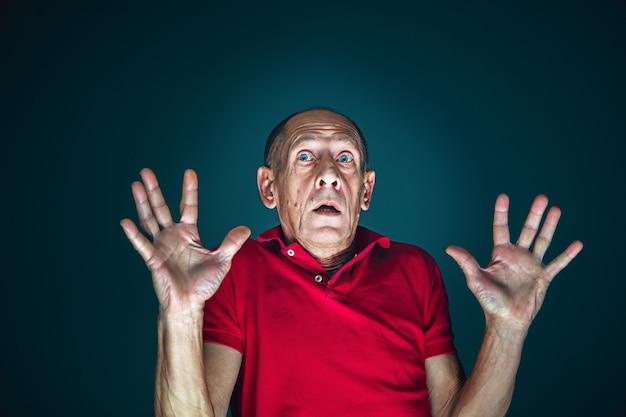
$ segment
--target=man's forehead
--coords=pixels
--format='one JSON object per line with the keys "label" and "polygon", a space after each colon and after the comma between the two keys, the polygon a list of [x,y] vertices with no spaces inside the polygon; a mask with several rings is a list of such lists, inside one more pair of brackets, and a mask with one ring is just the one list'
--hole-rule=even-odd
{"label": "man's forehead", "polygon": [[356,139],[361,139],[357,129],[348,119],[341,115],[328,110],[310,110],[294,116],[286,123],[284,133],[293,140],[306,133],[313,133],[326,136],[339,135]]}

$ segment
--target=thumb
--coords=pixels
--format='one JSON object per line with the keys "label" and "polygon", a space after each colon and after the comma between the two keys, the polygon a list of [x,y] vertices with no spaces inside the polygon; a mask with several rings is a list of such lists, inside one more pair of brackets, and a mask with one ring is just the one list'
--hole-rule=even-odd
{"label": "thumb", "polygon": [[236,254],[246,241],[250,235],[251,231],[248,227],[244,226],[238,226],[229,231],[229,232],[225,237],[220,246],[218,250],[221,252],[223,256],[230,259]]}
{"label": "thumb", "polygon": [[455,260],[463,272],[467,277],[473,275],[479,271],[480,267],[478,263],[474,257],[465,249],[461,247],[451,245],[446,248],[446,253]]}

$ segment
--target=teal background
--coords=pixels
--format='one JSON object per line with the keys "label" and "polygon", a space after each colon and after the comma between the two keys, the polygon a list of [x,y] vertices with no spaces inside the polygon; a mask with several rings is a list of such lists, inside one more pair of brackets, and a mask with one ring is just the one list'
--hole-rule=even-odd
{"label": "teal background", "polygon": [[492,206],[498,192],[509,192],[514,239],[535,193],[545,193],[563,209],[563,218],[547,258],[552,258],[576,238],[586,243],[583,252],[554,282],[527,340],[509,416],[624,416],[624,271],[624,183],[626,6],[623,1],[495,2],[388,2],[216,2],[169,4],[154,2],[0,2],[0,136],[2,140],[2,278],[0,286],[0,416],[152,416],[152,390],[156,345],[156,302],[147,270],[122,233],[119,220],[135,216],[130,186],[145,165],[155,170],[172,208],[177,206],[183,169],[196,168],[200,181],[200,226],[204,244],[214,246],[236,224],[247,224],[255,235],[276,223],[276,214],[262,207],[255,186],[255,169],[261,163],[265,136],[276,122],[292,112],[315,105],[332,106],[356,120],[370,142],[372,168],[378,173],[372,209],[362,216],[362,224],[396,239],[423,246],[439,261],[448,290],[457,346],[467,372],[471,370],[482,335],[483,317],[458,268],[444,251],[447,244],[465,245],[484,265],[490,256]]}

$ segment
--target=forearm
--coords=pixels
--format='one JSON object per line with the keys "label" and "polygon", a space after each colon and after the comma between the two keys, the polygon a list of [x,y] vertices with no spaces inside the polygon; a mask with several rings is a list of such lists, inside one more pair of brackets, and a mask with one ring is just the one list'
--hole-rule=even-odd
{"label": "forearm", "polygon": [[500,417],[505,415],[510,405],[514,388],[515,381],[521,358],[522,348],[527,331],[523,329],[504,329],[487,324],[484,337],[473,370],[465,383],[457,395],[451,415],[462,416]]}
{"label": "forearm", "polygon": [[158,346],[154,401],[156,417],[175,416],[197,416],[210,417],[214,416],[204,372],[202,334],[202,315],[200,311],[192,314],[174,316],[168,316],[163,313],[159,315],[158,324]]}

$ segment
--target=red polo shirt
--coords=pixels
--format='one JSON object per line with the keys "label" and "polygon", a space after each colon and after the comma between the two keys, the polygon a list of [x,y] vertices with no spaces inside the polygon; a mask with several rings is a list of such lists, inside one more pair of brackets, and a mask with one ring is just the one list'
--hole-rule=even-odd
{"label": "red polo shirt", "polygon": [[298,243],[285,246],[280,226],[261,234],[258,241],[248,240],[235,257],[230,271],[217,292],[205,305],[204,341],[227,345],[243,354],[242,366],[231,404],[233,416],[289,417],[366,416],[430,416],[424,364],[427,357],[455,352],[449,318],[446,294],[439,270],[431,256],[416,246],[393,242],[387,238],[361,227],[356,232],[355,257],[331,277]]}

